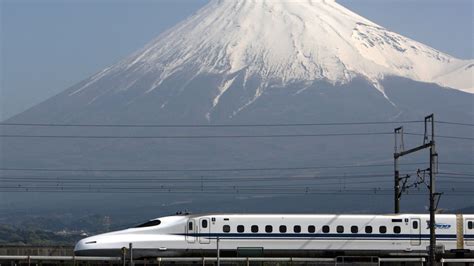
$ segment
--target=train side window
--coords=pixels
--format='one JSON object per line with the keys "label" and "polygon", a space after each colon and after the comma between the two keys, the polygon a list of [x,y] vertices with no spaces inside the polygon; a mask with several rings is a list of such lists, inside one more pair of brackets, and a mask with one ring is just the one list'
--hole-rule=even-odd
{"label": "train side window", "polygon": [[365,233],[369,233],[369,234],[373,232],[373,230],[372,226],[366,226],[365,229]]}
{"label": "train side window", "polygon": [[337,233],[344,233],[344,227],[340,225],[338,227],[337,225],[336,231],[337,229]]}
{"label": "train side window", "polygon": [[301,231],[301,226],[299,225],[295,225],[294,228],[294,232],[296,233],[300,233]]}
{"label": "train side window", "polygon": [[205,218],[204,220],[202,220],[201,224],[202,228],[207,228],[208,226],[208,222]]}
{"label": "train side window", "polygon": [[254,233],[258,233],[259,229],[257,225],[252,225],[251,228],[251,232]]}
{"label": "train side window", "polygon": [[237,228],[237,232],[239,233],[243,233],[245,231],[245,227],[242,225],[238,225]]}
{"label": "train side window", "polygon": [[358,233],[359,229],[358,230],[358,226],[351,226],[351,233]]}
{"label": "train side window", "polygon": [[387,230],[386,226],[380,226],[379,228],[379,232],[383,234],[384,234],[388,231]]}
{"label": "train side window", "polygon": [[395,232],[393,233],[400,234],[401,232],[401,227],[399,226],[394,226],[393,231]]}
{"label": "train side window", "polygon": [[314,225],[310,225],[309,227],[308,225],[308,233],[315,233],[316,229]]}
{"label": "train side window", "polygon": [[280,233],[286,233],[287,231],[287,227],[285,225],[281,225],[279,228]]}
{"label": "train side window", "polygon": [[467,225],[468,229],[472,230],[473,228],[474,230],[474,226],[472,221],[469,221],[468,223],[468,227]]}
{"label": "train side window", "polygon": [[412,225],[413,229],[418,229],[418,220],[417,222],[416,220],[412,222]]}
{"label": "train side window", "polygon": [[194,225],[193,221],[189,221],[188,224],[188,230],[191,231],[193,230],[194,226]]}
{"label": "train side window", "polygon": [[230,225],[224,225],[223,228],[223,232],[225,233],[229,233],[230,231]]}
{"label": "train side window", "polygon": [[322,229],[323,233],[329,233],[330,231],[330,227],[327,225],[323,226]]}
{"label": "train side window", "polygon": [[274,228],[270,225],[266,225],[265,228],[265,232],[268,233],[272,233],[273,229]]}

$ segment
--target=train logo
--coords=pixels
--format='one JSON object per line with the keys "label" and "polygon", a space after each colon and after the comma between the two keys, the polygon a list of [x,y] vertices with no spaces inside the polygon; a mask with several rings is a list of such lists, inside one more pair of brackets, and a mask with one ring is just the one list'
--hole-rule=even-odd
{"label": "train logo", "polygon": [[[435,226],[436,229],[441,229],[446,230],[452,227],[451,226],[450,224],[439,223],[436,223]],[[430,227],[430,221],[428,221],[430,220],[426,221],[427,225],[426,229],[429,229]]]}

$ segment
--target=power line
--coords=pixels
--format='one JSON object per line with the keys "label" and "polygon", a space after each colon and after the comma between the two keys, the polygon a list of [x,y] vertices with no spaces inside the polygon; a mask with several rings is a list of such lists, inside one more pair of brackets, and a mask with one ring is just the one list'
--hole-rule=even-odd
{"label": "power line", "polygon": [[[474,138],[472,137],[454,136],[440,135],[436,135],[436,138],[456,139],[463,140],[474,140]],[[407,135],[420,136],[426,136],[423,134],[417,133],[413,133],[405,132],[403,134]]]}
{"label": "power line", "polygon": [[338,176],[307,176],[260,178],[261,177],[251,178],[247,177],[241,178],[227,178],[223,179],[215,178],[192,178],[172,179],[168,178],[164,179],[160,178],[102,178],[57,178],[29,177],[25,178],[21,177],[20,178],[14,177],[0,177],[0,180],[15,181],[17,182],[22,181],[28,182],[35,181],[60,183],[67,182],[81,182],[85,183],[94,182],[100,183],[113,182],[121,182],[132,183],[156,181],[164,182],[179,183],[218,182],[228,183],[233,182],[255,182],[296,181],[310,181],[315,182],[319,181],[336,180],[370,179],[375,178],[390,177],[391,175],[386,174],[384,175],[360,175]]}
{"label": "power line", "polygon": [[438,174],[452,175],[459,176],[474,177],[474,174],[472,173],[463,173],[447,172],[439,172]]}
{"label": "power line", "polygon": [[316,126],[334,126],[357,125],[368,125],[389,124],[412,123],[420,123],[425,122],[418,120],[409,120],[405,121],[379,121],[357,122],[339,122],[317,123],[283,123],[261,124],[209,124],[205,125],[187,124],[78,124],[56,123],[0,123],[0,126],[26,126],[49,127],[102,127],[111,128],[109,127],[120,128],[209,128],[232,127],[293,127]]}
{"label": "power line", "polygon": [[450,165],[459,165],[464,166],[462,165],[467,166],[474,166],[474,163],[465,163],[449,162],[442,162],[444,163],[439,163],[437,164]]}
{"label": "power line", "polygon": [[[258,124],[205,124],[207,125],[199,124],[84,124],[62,123],[7,123],[9,122],[0,123],[0,126],[20,126],[43,127],[86,127],[119,128],[205,128],[240,127],[294,127],[317,126],[335,126],[358,125],[400,124],[419,123],[425,123],[421,120],[406,120],[404,121],[372,121],[350,122],[301,123],[280,123]],[[474,124],[469,123],[442,121],[436,121],[437,124],[457,125],[462,126],[474,126]]]}
{"label": "power line", "polygon": [[[156,176],[122,176],[118,177],[110,176],[63,176],[59,177],[47,176],[0,176],[0,180],[25,181],[40,181],[63,182],[133,182],[143,182],[154,181],[178,183],[181,182],[263,182],[286,181],[311,181],[338,180],[365,179],[369,179],[387,177],[391,177],[394,175],[386,172],[382,172],[380,173],[339,174],[335,175],[299,175],[283,176],[267,175],[245,176],[230,176],[226,177],[218,176],[198,176],[176,177],[168,177],[164,178]],[[474,175],[465,173],[439,173],[443,179],[462,179],[473,180]]]}
{"label": "power line", "polygon": [[[250,171],[281,171],[304,170],[333,169],[359,168],[374,167],[393,167],[393,164],[355,164],[351,165],[331,165],[292,167],[273,167],[251,168],[213,168],[191,169],[109,169],[73,168],[65,168],[61,169],[55,168],[32,168],[0,167],[0,171],[5,171],[46,172],[146,172],[217,172],[236,172],[243,171],[241,172]],[[445,163],[442,162],[438,165],[465,165],[469,166],[474,164],[466,163],[447,162]],[[427,164],[423,162],[417,162],[413,163],[405,163],[400,165],[410,166]]]}
{"label": "power line", "polygon": [[[394,164],[354,164],[352,165],[332,165],[320,166],[298,167],[275,167],[253,168],[223,168],[219,169],[214,168],[192,169],[92,169],[88,168],[78,169],[68,168],[70,169],[44,168],[16,168],[0,167],[0,171],[33,171],[56,172],[221,172],[244,171],[275,171],[298,170],[306,170],[329,169],[361,168],[368,167],[392,167]],[[406,163],[402,165],[421,165],[425,163]]]}
{"label": "power line", "polygon": [[[333,133],[311,134],[275,134],[267,135],[263,134],[259,135],[193,135],[179,136],[173,135],[149,136],[130,136],[108,135],[33,135],[11,134],[4,134],[0,135],[0,138],[47,138],[70,139],[201,139],[224,138],[285,138],[308,137],[336,137],[359,136],[393,135],[393,132],[354,132],[350,133]],[[437,138],[455,139],[462,140],[474,140],[473,137],[454,136],[442,135],[436,135]],[[405,132],[406,135],[420,136],[424,136],[424,134],[418,133],[413,133]]]}
{"label": "power line", "polygon": [[437,121],[434,123],[441,124],[455,125],[464,126],[468,126],[473,127],[474,125],[474,124],[470,123],[465,123],[453,122],[441,121]]}
{"label": "power line", "polygon": [[[296,195],[300,196],[305,195],[358,195],[365,196],[369,195],[373,196],[377,195],[382,196],[387,196],[392,195],[391,189],[381,189],[377,188],[361,190],[346,190],[340,189],[326,190],[308,190],[304,188],[296,190],[246,190],[248,189],[224,190],[221,189],[217,190],[184,190],[180,191],[176,190],[166,190],[168,191],[149,189],[131,189],[127,188],[113,189],[94,188],[88,189],[59,189],[55,187],[37,189],[31,188],[5,187],[0,187],[0,192],[31,193],[84,193],[117,194],[145,194],[149,193],[156,194],[191,194],[226,195]],[[444,196],[465,196],[472,195],[473,191],[469,191],[453,189],[445,192]],[[407,195],[410,196],[416,196],[427,195],[426,193],[420,192],[413,192]]]}
{"label": "power line", "polygon": [[[258,186],[258,185],[274,187],[278,184],[285,183],[281,186],[290,187],[295,185],[288,185],[289,181],[293,182],[298,185],[316,185],[320,186],[333,185],[347,185],[370,184],[393,183],[389,180],[383,179],[367,181],[368,178],[357,178],[351,177],[347,179],[334,178],[330,179],[326,178],[310,179],[295,178],[293,179],[273,179],[259,180],[261,179],[241,180],[237,179],[233,180],[201,180],[197,179],[191,180],[153,180],[134,180],[136,179],[126,180],[121,179],[117,180],[113,179],[112,180],[80,179],[68,180],[70,179],[61,179],[57,180],[51,179],[34,179],[0,178],[0,182],[7,183],[26,184],[46,184],[46,183],[63,185],[61,184],[155,184],[159,181],[159,184],[175,185],[184,183],[189,184],[205,185],[209,187],[209,183],[223,183],[227,184],[242,183],[252,183],[252,186]],[[470,183],[474,182],[474,179],[444,177],[438,182],[443,183]],[[327,183],[327,181],[338,181],[339,182]],[[354,181],[354,179],[364,179],[361,181]],[[306,182],[303,184],[300,182]]]}
{"label": "power line", "polygon": [[392,135],[392,132],[362,132],[360,133],[337,133],[315,134],[284,134],[262,135],[199,135],[177,136],[172,135],[154,136],[132,136],[104,135],[98,136],[88,135],[34,135],[6,134],[0,135],[0,138],[52,138],[75,139],[199,139],[222,138],[282,138],[305,137],[331,137],[354,136],[363,136],[386,135]]}

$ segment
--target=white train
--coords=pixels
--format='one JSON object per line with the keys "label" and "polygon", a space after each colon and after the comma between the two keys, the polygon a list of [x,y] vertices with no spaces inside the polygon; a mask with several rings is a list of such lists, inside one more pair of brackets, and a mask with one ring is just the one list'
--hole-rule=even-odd
{"label": "white train", "polygon": [[[421,214],[377,215],[334,215],[260,214],[204,214],[200,215],[178,215],[154,219],[134,228],[102,234],[86,238],[77,243],[74,250],[76,256],[121,256],[121,249],[132,243],[134,257],[195,256],[215,256],[218,245],[222,254],[232,256],[245,256],[249,253],[261,256],[320,256],[355,255],[375,255],[406,254],[406,252],[426,254],[429,243],[429,215]],[[450,215],[438,214],[436,218],[436,227],[437,245],[443,246],[445,257],[455,253],[470,257],[474,257],[474,215]]]}

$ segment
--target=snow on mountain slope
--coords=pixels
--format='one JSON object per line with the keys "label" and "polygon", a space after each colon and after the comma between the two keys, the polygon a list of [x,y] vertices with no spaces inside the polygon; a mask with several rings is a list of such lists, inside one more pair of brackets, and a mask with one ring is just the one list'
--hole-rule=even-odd
{"label": "snow on mountain slope", "polygon": [[[159,89],[161,84],[174,74],[184,71],[190,72],[191,79],[204,74],[217,74],[222,76],[221,87],[217,88],[212,104],[213,108],[219,104],[219,98],[228,91],[234,81],[236,74],[244,75],[244,86],[249,78],[258,77],[261,82],[249,104],[272,86],[284,86],[294,82],[323,80],[333,84],[346,84],[358,76],[370,81],[379,91],[384,92],[381,82],[386,76],[399,76],[417,81],[433,83],[467,92],[474,93],[473,77],[474,73],[474,60],[460,60],[415,41],[390,31],[354,13],[332,0],[213,0],[191,17],[166,32],[150,43],[143,49],[115,65],[104,70],[92,77],[82,86],[69,95],[85,92],[102,79],[121,76],[122,81],[118,86],[106,90],[126,91],[146,76],[146,86],[141,82],[144,94]],[[101,92],[92,99],[92,102],[106,92]]]}

